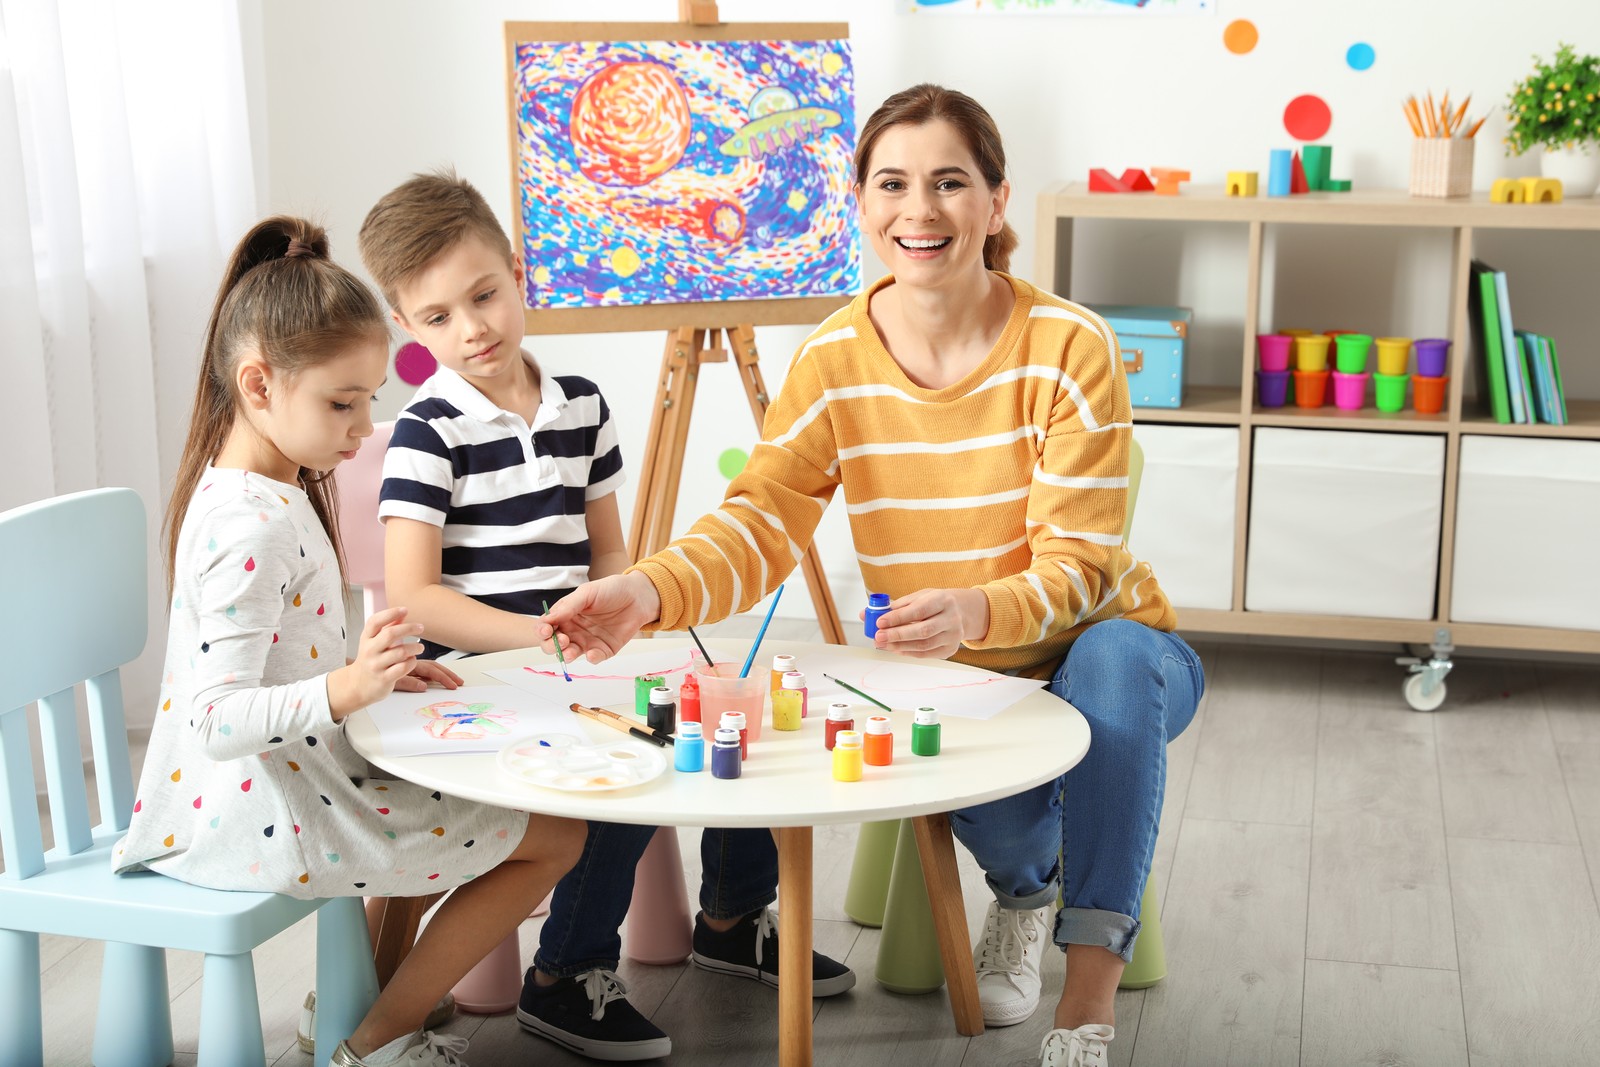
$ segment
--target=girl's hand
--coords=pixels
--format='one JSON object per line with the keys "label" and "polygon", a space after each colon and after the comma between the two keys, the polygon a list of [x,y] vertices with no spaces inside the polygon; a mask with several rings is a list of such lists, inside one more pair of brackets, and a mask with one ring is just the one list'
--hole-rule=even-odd
{"label": "girl's hand", "polygon": [[893,601],[888,612],[880,616],[874,646],[879,649],[927,658],[947,659],[957,651],[964,640],[983,638],[989,627],[988,599],[978,588],[925,589]]}
{"label": "girl's hand", "polygon": [[372,614],[364,625],[355,661],[327,675],[327,690],[332,716],[337,722],[354,711],[383,699],[391,693],[400,679],[412,671],[421,648],[420,642],[406,639],[420,636],[423,625],[405,623],[405,607],[394,607]]}
{"label": "girl's hand", "polygon": [[431,683],[435,683],[448,690],[452,690],[464,684],[464,679],[444,665],[436,661],[417,660],[410,673],[397,681],[394,688],[398,691],[411,692],[425,692]]}
{"label": "girl's hand", "polygon": [[563,653],[571,663],[575,653],[587,657],[590,662],[598,662],[614,655],[646,625],[657,620],[660,614],[660,599],[653,584],[644,574],[634,571],[585,583],[552,606],[548,613],[537,620],[536,631],[543,650],[553,655],[555,651],[553,635],[559,634]]}

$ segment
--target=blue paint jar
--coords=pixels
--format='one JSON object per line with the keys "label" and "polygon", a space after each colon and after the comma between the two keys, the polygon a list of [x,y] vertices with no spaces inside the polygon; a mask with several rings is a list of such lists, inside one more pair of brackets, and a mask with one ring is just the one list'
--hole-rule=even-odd
{"label": "blue paint jar", "polygon": [[685,722],[680,725],[674,749],[674,765],[676,770],[682,772],[701,772],[704,768],[705,748],[701,722]]}
{"label": "blue paint jar", "polygon": [[867,638],[873,638],[877,632],[879,618],[889,610],[890,598],[887,593],[870,593],[868,606],[864,616],[864,633]]}
{"label": "blue paint jar", "polygon": [[739,731],[728,727],[720,727],[715,733],[712,754],[712,773],[714,777],[724,779],[735,779],[741,777],[741,759]]}

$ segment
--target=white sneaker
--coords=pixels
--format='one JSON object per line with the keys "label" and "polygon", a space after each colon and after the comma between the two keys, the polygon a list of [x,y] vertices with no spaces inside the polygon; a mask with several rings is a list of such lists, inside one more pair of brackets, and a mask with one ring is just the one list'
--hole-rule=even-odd
{"label": "white sneaker", "polygon": [[1114,1038],[1114,1028],[1103,1024],[1087,1024],[1074,1030],[1054,1029],[1047,1034],[1041,1046],[1041,1067],[1109,1067],[1107,1044]]}
{"label": "white sneaker", "polygon": [[[468,1047],[468,1040],[462,1036],[437,1034],[427,1031],[414,1035],[415,1041],[396,1059],[383,1061],[382,1067],[468,1067],[460,1057]],[[369,1061],[356,1056],[350,1049],[347,1042],[341,1041],[329,1062],[329,1067],[379,1067],[376,1061]]]}
{"label": "white sneaker", "polygon": [[989,905],[982,938],[973,954],[984,1021],[987,1026],[1000,1027],[1017,1024],[1031,1016],[1040,1000],[1042,958],[1044,949],[1050,942],[1047,936],[1049,906],[1031,910],[1002,909],[997,901]]}
{"label": "white sneaker", "polygon": [[[314,1055],[315,1051],[314,1037],[316,1028],[316,993],[313,989],[307,995],[303,1003],[296,1034],[297,1044],[301,1051],[309,1055]],[[425,1019],[423,1026],[423,1030],[434,1030],[446,1024],[453,1016],[456,1010],[456,1004],[452,993],[447,992]]]}

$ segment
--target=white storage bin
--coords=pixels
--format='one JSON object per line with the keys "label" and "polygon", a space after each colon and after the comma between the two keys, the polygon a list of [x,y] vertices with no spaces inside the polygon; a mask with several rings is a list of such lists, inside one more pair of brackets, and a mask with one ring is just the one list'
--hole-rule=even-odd
{"label": "white storage bin", "polygon": [[1321,431],[1263,428],[1255,432],[1244,606],[1249,610],[1410,619],[1434,619],[1445,449],[1444,437],[1418,434]]}
{"label": "white storage bin", "polygon": [[1462,438],[1450,617],[1454,621],[1600,630],[1600,443],[1583,441],[1476,436]]}
{"label": "white storage bin", "polygon": [[1229,610],[1232,606],[1234,548],[1239,442],[1239,429],[1136,424],[1133,435],[1144,452],[1145,461],[1130,539],[1130,551],[1151,565],[1161,587],[1175,606]]}

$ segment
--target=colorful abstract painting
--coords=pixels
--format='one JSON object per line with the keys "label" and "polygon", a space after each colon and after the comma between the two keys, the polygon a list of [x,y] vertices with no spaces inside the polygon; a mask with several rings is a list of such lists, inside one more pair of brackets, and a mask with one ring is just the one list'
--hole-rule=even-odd
{"label": "colorful abstract painting", "polygon": [[1211,14],[1215,12],[1216,0],[902,0],[904,10],[913,13],[974,14],[1106,15]]}
{"label": "colorful abstract painting", "polygon": [[714,40],[514,41],[511,54],[516,131],[515,162],[528,307],[537,310],[855,295],[861,285],[861,247],[850,176],[856,124],[851,54],[848,39],[818,40]]}

